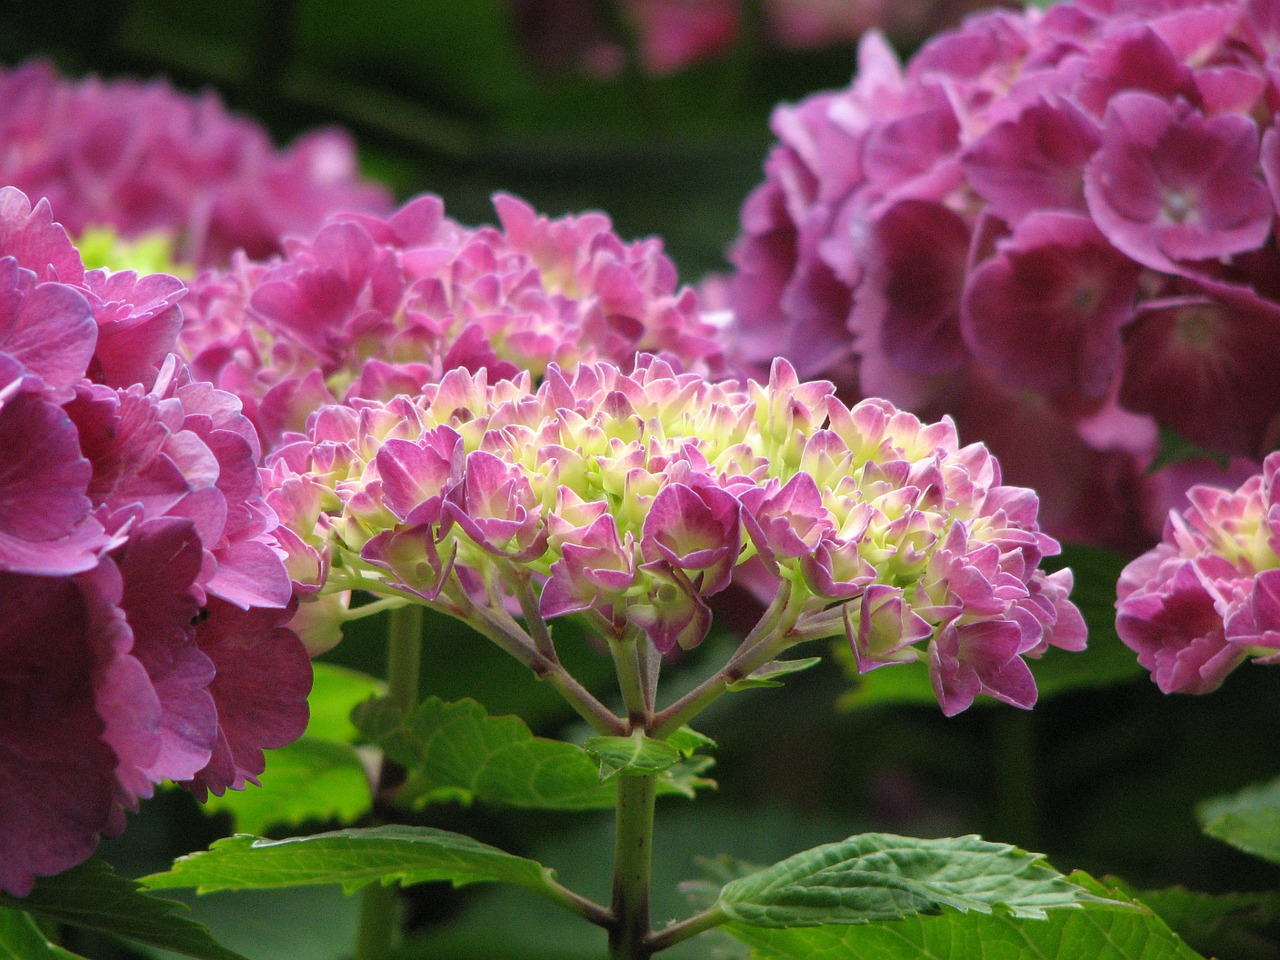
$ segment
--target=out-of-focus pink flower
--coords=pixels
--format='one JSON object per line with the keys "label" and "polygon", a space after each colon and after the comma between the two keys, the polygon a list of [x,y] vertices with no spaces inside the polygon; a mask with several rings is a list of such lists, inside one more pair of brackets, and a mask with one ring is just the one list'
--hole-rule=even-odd
{"label": "out-of-focus pink flower", "polygon": [[1189,503],[1182,511],[1170,511],[1162,542],[1129,564],[1119,580],[1116,623],[1121,639],[1138,653],[1138,658],[1163,692],[1205,693],[1214,690],[1235,667],[1250,658],[1259,663],[1280,662],[1280,482],[1280,454],[1270,454],[1258,472],[1234,490],[1198,485],[1186,492]]}
{"label": "out-of-focus pink flower", "polygon": [[329,220],[312,241],[289,241],[284,258],[257,263],[239,257],[228,272],[205,272],[194,281],[181,342],[196,374],[239,396],[269,445],[304,426],[308,415],[321,404],[357,398],[386,400],[399,393],[413,393],[457,367],[505,378],[526,370],[538,377],[552,361],[564,367],[601,358],[629,366],[638,352],[656,353],[712,374],[723,366],[716,328],[702,318],[692,289],[678,287],[675,269],[656,238],[624,244],[602,213],[548,220],[514,197],[499,194],[494,200],[501,226],[467,229],[447,218],[440,198],[420,196],[389,217],[342,215]]}
{"label": "out-of-focus pink flower", "polygon": [[[565,371],[553,364],[537,387],[529,374],[489,383],[486,372],[455,369],[417,395],[383,402],[358,399],[313,414],[306,433],[269,456],[270,502],[278,504],[294,541],[328,561],[297,565],[317,577],[306,588],[319,593],[359,586],[401,597],[406,591],[465,620],[472,605],[529,608],[531,585],[543,618],[586,612],[623,638],[639,631],[662,653],[700,643],[711,622],[707,599],[725,589],[738,566],[752,560],[763,590],[790,591],[800,636],[847,636],[862,670],[925,659],[945,713],[959,712],[980,692],[1028,708],[1036,693],[1022,658],[1041,655],[1050,645],[1079,650],[1085,641],[1084,621],[1068,599],[1070,572],[1044,575],[1038,564],[1059,545],[1038,529],[1036,493],[1002,484],[997,463],[979,443],[961,448],[951,422],[927,424],[879,399],[847,407],[834,397],[830,383],[801,383],[785,360],[776,362],[767,383],[711,382],[648,356],[631,373],[603,360]],[[302,510],[299,493],[309,485],[322,491]],[[331,589],[324,582],[327,569],[342,572]]]}
{"label": "out-of-focus pink flower", "polygon": [[[773,114],[778,142],[765,163],[765,180],[744,204],[729,294],[731,358],[762,370],[781,351],[807,376],[829,376],[844,397],[881,396],[928,417],[952,413],[966,435],[989,442],[1012,481],[1041,490],[1046,528],[1067,537],[1129,549],[1155,535],[1124,519],[1140,517],[1147,491],[1168,483],[1143,472],[1154,459],[1159,428],[1168,428],[1215,452],[1257,460],[1274,447],[1280,423],[1280,353],[1265,346],[1280,320],[1279,253],[1273,236],[1280,151],[1273,125],[1271,48],[1253,5],[1243,0],[1207,4],[1146,0],[1118,5],[1076,0],[1040,10],[986,12],[933,39],[903,67],[878,33],[867,33],[860,46],[858,74],[849,89],[819,93]],[[1008,425],[1037,418],[1047,426],[1027,434]],[[1098,500],[1105,487],[1105,509],[1081,511],[1077,505]]]}
{"label": "out-of-focus pink flower", "polygon": [[199,793],[242,787],[262,770],[261,749],[295,739],[305,728],[310,671],[304,646],[283,624],[292,616],[290,575],[271,537],[278,520],[263,498],[257,434],[234,396],[194,379],[171,351],[181,318],[177,302],[185,288],[172,276],[85,271],[76,250],[43,201],[33,208],[20,191],[0,188],[0,632],[0,699],[6,699],[0,724],[0,890],[23,896],[38,876],[59,872],[90,856],[100,837],[122,831],[125,815],[163,779],[187,782]]}
{"label": "out-of-focus pink flower", "polygon": [[95,226],[109,226],[127,238],[158,232],[169,236],[181,263],[222,264],[240,247],[259,258],[277,251],[284,235],[313,232],[326,216],[339,210],[385,211],[391,205],[387,190],[358,177],[353,144],[343,132],[327,129],[305,135],[287,150],[277,151],[264,130],[251,120],[229,113],[212,92],[197,96],[181,93],[162,81],[63,79],[47,63],[36,61],[0,73],[0,182],[16,186],[33,198],[48,197],[62,224],[75,235]]}
{"label": "out-of-focus pink flower", "polygon": [[692,64],[722,55],[733,46],[739,34],[740,0],[629,0],[627,8],[634,22],[638,36],[641,60],[647,70],[658,75],[673,73]]}

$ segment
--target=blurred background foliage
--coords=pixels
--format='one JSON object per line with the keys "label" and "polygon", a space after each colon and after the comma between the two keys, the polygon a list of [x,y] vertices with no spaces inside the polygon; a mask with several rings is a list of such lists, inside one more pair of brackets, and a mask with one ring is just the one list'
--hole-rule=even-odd
{"label": "blurred background foliage", "polygon": [[[847,82],[855,66],[852,43],[796,52],[766,42],[759,4],[744,4],[739,35],[720,55],[667,74],[648,72],[634,54],[635,37],[620,9],[604,2],[469,0],[227,0],[215,5],[146,0],[36,4],[3,0],[0,59],[8,65],[43,56],[71,76],[165,75],[183,89],[215,89],[230,106],[264,121],[281,144],[316,124],[341,124],[355,135],[367,173],[390,184],[402,199],[424,190],[441,194],[451,215],[467,224],[492,220],[488,197],[498,188],[520,194],[548,215],[594,208],[608,211],[623,238],[659,234],[687,282],[726,268],[725,252],[737,231],[737,208],[761,175],[772,105]],[[725,698],[699,725],[717,741],[717,790],[695,802],[667,799],[658,813],[657,918],[684,912],[674,884],[697,875],[696,858],[722,852],[761,862],[869,828],[925,836],[973,832],[1047,853],[1057,868],[1116,874],[1140,888],[1179,884],[1205,891],[1280,889],[1278,871],[1202,836],[1194,821],[1197,802],[1280,773],[1277,674],[1265,669],[1240,669],[1212,697],[1164,697],[1137,667],[1110,627],[1115,576],[1125,559],[1077,550],[1070,554],[1091,628],[1091,651],[1038,664],[1043,699],[1032,713],[987,704],[946,721],[931,699],[922,670],[881,670],[852,685],[837,656],[775,688]],[[433,885],[409,892],[414,929],[406,957],[596,957],[602,946],[533,904],[518,891],[442,890]],[[198,907],[231,946],[259,959],[339,956],[353,922],[353,905],[332,889],[258,896],[261,909],[245,910],[243,897],[206,897]],[[545,735],[573,734],[574,716],[495,649],[442,619],[428,621],[423,693],[481,699],[492,714],[518,712]],[[606,897],[609,818],[521,814],[443,806],[425,810],[421,821],[460,830],[544,861],[591,895]],[[125,836],[103,850],[128,876],[148,872],[232,829],[227,813],[204,816],[184,792],[172,790],[145,804]],[[892,0],[878,12],[903,55],[965,11],[951,0]],[[373,619],[352,624],[352,635],[325,659],[379,675],[383,624]],[[737,597],[722,603],[726,631],[668,670],[671,685],[692,684],[732,639],[734,615],[746,601]],[[577,68],[568,55],[579,29],[624,51],[607,76]],[[585,679],[607,671],[607,662],[582,639],[569,641],[567,658]],[[1261,936],[1226,956],[1280,957],[1277,937]],[[112,944],[71,944],[91,956],[119,955]],[[669,956],[701,956],[708,946],[700,939]],[[288,926],[270,921],[281,914],[301,920]]]}

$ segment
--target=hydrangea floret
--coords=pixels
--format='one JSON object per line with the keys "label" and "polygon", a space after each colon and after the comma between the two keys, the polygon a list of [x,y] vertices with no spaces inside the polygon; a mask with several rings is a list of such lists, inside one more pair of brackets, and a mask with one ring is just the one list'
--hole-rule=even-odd
{"label": "hydrangea floret", "polygon": [[494,197],[500,225],[466,228],[445,216],[443,201],[432,195],[419,196],[388,217],[342,213],[329,219],[312,240],[287,240],[283,257],[260,262],[239,256],[226,271],[205,271],[193,281],[181,343],[196,374],[239,396],[270,446],[287,430],[302,431],[309,414],[323,404],[359,398],[386,400],[437,381],[453,367],[488,371],[492,380],[530,371],[536,378],[553,362],[564,368],[599,358],[627,366],[638,350],[667,356],[692,369],[714,375],[724,366],[716,328],[703,319],[694,290],[678,286],[676,271],[656,238],[625,244],[600,212],[549,220],[512,195]]}
{"label": "hydrangea floret", "polygon": [[1258,663],[1280,663],[1280,476],[1280,452],[1267,456],[1262,470],[1233,491],[1210,485],[1195,485],[1187,492],[1188,507],[1169,513],[1162,542],[1128,564],[1118,583],[1117,630],[1163,692],[1207,693],[1217,688],[1231,671],[1249,658]]}
{"label": "hydrangea floret", "polygon": [[36,877],[60,872],[90,857],[101,837],[122,831],[126,814],[163,779],[182,782],[200,797],[242,787],[264,769],[263,749],[294,740],[306,726],[311,670],[303,644],[285,625],[293,614],[290,579],[271,535],[278,520],[263,498],[258,437],[233,396],[194,379],[171,351],[179,323],[182,284],[170,276],[87,271],[44,200],[33,207],[19,190],[0,188],[0,623],[0,890],[17,895],[28,893]]}
{"label": "hydrangea floret", "polygon": [[[1280,132],[1275,128],[1274,11],[1264,0],[1072,0],[1044,9],[988,11],[931,40],[904,65],[874,31],[862,39],[854,82],[776,110],[772,126],[779,140],[766,161],[765,180],[746,202],[728,299],[735,313],[735,349],[744,361],[764,366],[777,352],[792,358],[802,376],[830,376],[846,396],[881,395],[924,416],[952,413],[965,434],[989,443],[1012,479],[1041,493],[1046,528],[1057,535],[1100,544],[1143,547],[1144,502],[1186,490],[1144,470],[1153,463],[1160,430],[1172,431],[1202,448],[1237,460],[1228,485],[1255,471],[1280,430],[1280,299],[1274,281],[1280,257],[1272,228],[1280,183]],[[1157,534],[1164,510],[1157,509],[1148,536]]]}
{"label": "hydrangea floret", "polygon": [[127,238],[166,237],[178,262],[193,265],[225,264],[233,251],[242,249],[259,258],[278,251],[282,235],[313,232],[326,216],[340,210],[387,212],[392,202],[387,189],[359,177],[353,141],[336,127],[307,133],[286,150],[276,150],[265,130],[253,120],[230,113],[215,94],[190,95],[162,81],[65,79],[46,61],[33,61],[11,69],[0,68],[0,183],[16,186],[33,198],[49,198],[62,224],[77,237],[91,228],[110,228]]}
{"label": "hydrangea floret", "polygon": [[[766,383],[710,382],[649,356],[629,372],[603,360],[565,371],[553,362],[536,388],[529,374],[491,383],[486,372],[455,369],[415,396],[326,407],[311,417],[305,437],[294,438],[268,457],[268,500],[281,516],[280,537],[301,590],[325,593],[362,588],[395,603],[426,603],[472,625],[570,696],[587,720],[617,734],[619,721],[566,674],[556,657],[547,621],[572,613],[585,617],[648,699],[628,705],[631,722],[664,737],[713,699],[803,640],[847,636],[861,670],[924,660],[943,711],[954,715],[983,693],[1024,708],[1037,698],[1026,660],[1054,647],[1083,649],[1085,624],[1069,599],[1070,570],[1046,574],[1038,566],[1059,545],[1037,528],[1035,493],[1002,484],[998,464],[980,443],[961,447],[950,421],[927,424],[879,399],[848,407],[835,398],[830,383],[798,381],[790,365],[779,359]],[[692,693],[657,712],[652,700],[660,656],[702,642],[711,622],[708,601],[746,571],[770,603],[725,670]]]}

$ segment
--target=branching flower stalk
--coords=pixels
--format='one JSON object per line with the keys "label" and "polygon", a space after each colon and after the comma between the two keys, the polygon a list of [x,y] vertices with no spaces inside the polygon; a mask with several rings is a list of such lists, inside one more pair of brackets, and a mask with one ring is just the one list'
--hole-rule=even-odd
{"label": "branching flower stalk", "polygon": [[[1035,703],[1036,689],[1025,661],[1053,646],[1081,649],[1085,624],[1070,600],[1071,572],[1042,573],[1038,562],[1059,547],[1038,529],[1035,493],[1001,484],[999,467],[982,445],[960,446],[949,421],[928,425],[880,400],[842,405],[826,383],[804,383],[780,360],[765,384],[710,383],[656,358],[641,359],[631,373],[606,362],[582,365],[569,373],[552,364],[536,389],[527,375],[490,384],[485,371],[453,370],[418,396],[323,407],[308,420],[306,435],[282,446],[269,459],[270,497],[286,531],[279,539],[290,569],[310,575],[297,590],[314,601],[357,587],[412,605],[393,612],[394,623],[406,622],[413,603],[432,607],[469,625],[553,686],[601,736],[638,757],[618,769],[615,880],[610,907],[552,897],[607,929],[611,959],[638,960],[724,920],[709,912],[665,932],[650,929],[649,888],[654,803],[668,741],[723,694],[796,669],[778,659],[798,643],[844,636],[861,670],[925,660],[944,713],[958,713],[982,693],[1025,708]],[[767,603],[760,620],[718,671],[686,695],[660,707],[657,683],[662,656],[700,644],[712,624],[708,600],[738,577]],[[616,713],[568,672],[555,652],[550,621],[570,614],[584,617],[613,657],[622,708]]]}

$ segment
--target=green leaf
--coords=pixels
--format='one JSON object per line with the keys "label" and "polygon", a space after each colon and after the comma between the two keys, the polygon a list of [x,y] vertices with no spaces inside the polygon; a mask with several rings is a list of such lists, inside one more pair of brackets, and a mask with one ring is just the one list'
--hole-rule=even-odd
{"label": "green leaf", "polygon": [[240,955],[218,944],[203,926],[185,916],[186,907],[170,900],[152,896],[142,891],[139,883],[116,875],[106,863],[95,858],[53,877],[41,878],[28,896],[20,900],[0,894],[0,908],[20,909],[56,922],[103,932],[114,936],[206,960],[244,960]]}
{"label": "green leaf", "polygon": [[1158,432],[1158,445],[1156,454],[1146,472],[1150,474],[1162,468],[1182,461],[1203,459],[1212,461],[1221,470],[1226,471],[1230,459],[1227,455],[1198,445],[1172,430],[1162,426]]}
{"label": "green leaf", "polygon": [[1191,891],[1181,888],[1137,892],[1121,884],[1124,893],[1137,898],[1197,951],[1205,955],[1242,960],[1274,960],[1280,927],[1280,895],[1275,892],[1210,894]]}
{"label": "green leaf", "polygon": [[648,775],[662,772],[674,766],[682,757],[681,751],[667,741],[651,738],[638,731],[635,735],[627,737],[594,737],[586,741],[584,747],[589,754],[598,761],[600,779],[605,782],[620,773],[627,775]]}
{"label": "green leaf", "polygon": [[368,812],[372,802],[371,789],[363,763],[351,744],[359,734],[351,718],[352,712],[361,702],[384,691],[385,683],[359,671],[318,662],[314,666],[312,690],[308,698],[310,714],[306,735],[288,746],[267,752],[267,767],[258,779],[261,786],[210,797],[202,809],[211,814],[225,812],[231,816],[238,832],[260,834],[279,824],[295,827],[307,822],[335,820],[350,824]]}
{"label": "green leaf", "polygon": [[[599,763],[579,745],[535,736],[520,717],[491,717],[473,699],[447,703],[434,696],[406,713],[384,698],[367,701],[358,708],[354,718],[365,737],[407,770],[407,779],[398,796],[400,801],[417,806],[453,800],[467,805],[477,801],[520,808],[564,811],[612,808],[616,801],[615,784],[601,782]],[[710,784],[698,776],[709,766],[704,762],[691,766],[674,766],[659,779],[658,793],[691,796],[694,789]]]}
{"label": "green leaf", "polygon": [[359,732],[351,718],[354,709],[365,700],[385,693],[385,683],[363,672],[325,663],[314,663],[313,688],[308,698],[310,716],[306,736],[348,743],[355,741]]}
{"label": "green leaf", "polygon": [[79,955],[70,952],[50,942],[39,929],[30,915],[20,910],[0,907],[0,960],[80,960]]}
{"label": "green leaf", "polygon": [[687,726],[683,726],[668,737],[666,742],[675,748],[685,757],[691,757],[700,750],[716,748],[716,742],[711,738]]}
{"label": "green leaf", "polygon": [[[1079,909],[1054,909],[1043,919],[1028,919],[1001,912],[944,913],[939,915],[918,915],[896,921],[783,929],[762,928],[733,922],[722,929],[752,948],[754,960],[956,960],[962,958],[997,960],[1196,960],[1200,957],[1159,918],[1119,891],[1111,890],[1081,872],[1070,877],[1085,893],[1101,899],[1082,903]],[[1113,904],[1131,904],[1126,910]]]}
{"label": "green leaf", "polygon": [[823,657],[812,657],[802,659],[783,661],[773,661],[763,665],[744,678],[728,685],[727,690],[736,691],[758,688],[778,687],[783,685],[780,678],[809,669],[822,661]]}
{"label": "green leaf", "polygon": [[1265,784],[1251,786],[1236,794],[1213,798],[1200,804],[1196,810],[1204,833],[1249,853],[1275,863],[1280,863],[1280,777]]}
{"label": "green leaf", "polygon": [[259,834],[276,825],[297,826],[310,821],[336,820],[343,823],[352,823],[370,810],[373,801],[367,773],[356,750],[351,745],[307,736],[283,748],[268,751],[266,769],[259,777],[260,787],[249,786],[243,791],[228,791],[220,797],[210,796],[204,808],[208,813],[225,812],[230,814],[239,831]]}
{"label": "green leaf", "polygon": [[455,886],[481,882],[509,882],[543,894],[552,883],[552,872],[534,861],[519,857],[462,835],[433,828],[390,825],[376,828],[350,829],[276,841],[241,834],[215,842],[209,849],[177,859],[171,870],[143,878],[142,883],[154,889],[193,887],[201,893],[223,890],[263,889],[337,883],[349,894],[373,882],[411,884],[447,880]]}
{"label": "green leaf", "polygon": [[761,871],[728,883],[722,890],[717,906],[732,920],[760,927],[792,927],[863,923],[938,912],[943,908],[989,913],[997,907],[1015,916],[1042,918],[1047,908],[1075,905],[1092,898],[1042,861],[1041,856],[972,836],[928,840],[881,834],[863,834],[797,854]]}

